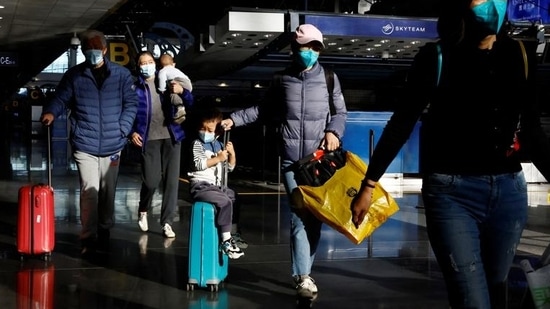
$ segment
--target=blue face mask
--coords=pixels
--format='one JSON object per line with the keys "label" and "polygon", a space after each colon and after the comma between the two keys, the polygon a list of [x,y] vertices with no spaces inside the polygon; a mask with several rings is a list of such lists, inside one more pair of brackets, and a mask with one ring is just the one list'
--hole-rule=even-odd
{"label": "blue face mask", "polygon": [[103,52],[102,50],[94,49],[90,49],[83,51],[86,60],[89,65],[95,66],[99,64],[103,61]]}
{"label": "blue face mask", "polygon": [[472,10],[475,15],[477,20],[484,25],[490,30],[494,32],[495,34],[498,33],[503,23],[506,12],[507,4],[507,0],[488,0],[488,1],[478,5],[472,8]]}
{"label": "blue face mask", "polygon": [[202,130],[200,131],[199,132],[199,138],[205,143],[209,143],[214,141],[216,136],[215,137],[215,133],[211,132],[207,132]]}
{"label": "blue face mask", "polygon": [[299,53],[299,57],[301,64],[302,64],[307,68],[311,68],[315,63],[318,59],[319,55],[319,53],[311,49],[307,49],[309,50],[300,50]]}
{"label": "blue face mask", "polygon": [[151,77],[154,76],[156,68],[155,64],[147,64],[145,65],[141,65],[140,68],[140,74],[146,79]]}

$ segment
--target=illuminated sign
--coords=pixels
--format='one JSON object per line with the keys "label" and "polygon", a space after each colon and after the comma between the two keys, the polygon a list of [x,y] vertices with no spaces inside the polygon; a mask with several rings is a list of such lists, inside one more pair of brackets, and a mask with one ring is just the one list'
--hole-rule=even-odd
{"label": "illuminated sign", "polygon": [[363,15],[359,16],[349,16],[305,15],[305,22],[316,25],[323,34],[328,36],[332,35],[343,36],[365,36],[378,37],[383,36],[405,38],[423,38],[432,39],[437,38],[437,19],[431,19],[401,18],[381,17],[367,16]]}
{"label": "illuminated sign", "polygon": [[17,67],[18,65],[18,56],[16,53],[10,52],[0,52],[0,67]]}
{"label": "illuminated sign", "polygon": [[135,59],[137,52],[127,41],[124,36],[106,35],[107,42],[108,44],[106,57],[111,61],[126,67],[131,70],[132,70],[135,64]]}
{"label": "illuminated sign", "polygon": [[550,0],[512,0],[508,2],[507,13],[510,21],[513,23],[522,22],[533,23],[550,24],[550,16],[549,12],[550,4]]}

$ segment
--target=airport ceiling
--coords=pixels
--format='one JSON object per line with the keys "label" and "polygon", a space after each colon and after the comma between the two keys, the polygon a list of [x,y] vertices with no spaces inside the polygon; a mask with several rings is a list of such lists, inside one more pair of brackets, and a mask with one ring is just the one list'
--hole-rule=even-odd
{"label": "airport ceiling", "polygon": [[[357,14],[357,0],[311,1],[254,1],[250,0],[236,1],[196,1],[170,0],[97,0],[84,1],[66,0],[3,0],[0,7],[0,52],[0,99],[24,85],[70,47],[71,38],[77,33],[90,28],[98,29],[109,35],[120,35],[138,42],[149,34],[159,37],[168,37],[169,28],[158,27],[159,23],[178,26],[186,31],[193,44],[179,61],[196,81],[224,77],[258,79],[267,76],[273,71],[273,67],[284,66],[288,53],[277,39],[272,40],[270,49],[251,52],[248,46],[238,46],[208,55],[204,50],[218,43],[202,45],[207,40],[214,26],[227,21],[228,12],[235,11],[266,12],[298,14],[313,12],[322,14],[339,16]],[[436,15],[436,8],[440,0],[383,0],[373,3],[369,15],[379,15],[430,18]],[[343,64],[352,79],[356,73],[354,68],[372,64],[373,72],[393,70],[392,65],[401,66],[403,59],[381,59],[380,54],[373,56],[358,55],[340,54],[331,55],[328,50],[322,55],[328,63]],[[395,44],[394,49],[401,48]]]}

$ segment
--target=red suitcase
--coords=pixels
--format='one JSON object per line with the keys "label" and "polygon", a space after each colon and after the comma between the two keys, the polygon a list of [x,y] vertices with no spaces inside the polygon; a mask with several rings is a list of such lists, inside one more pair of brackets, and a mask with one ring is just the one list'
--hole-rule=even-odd
{"label": "red suitcase", "polygon": [[17,272],[17,309],[24,309],[39,308],[48,309],[54,309],[54,283],[55,269],[53,264],[49,264],[45,266],[37,266],[25,267]]}
{"label": "red suitcase", "polygon": [[54,249],[55,239],[54,191],[51,185],[51,143],[50,130],[48,126],[47,134],[48,154],[48,184],[31,184],[23,186],[19,189],[18,200],[17,236],[16,242],[17,250],[21,255],[21,260],[26,256],[41,256],[48,262]]}

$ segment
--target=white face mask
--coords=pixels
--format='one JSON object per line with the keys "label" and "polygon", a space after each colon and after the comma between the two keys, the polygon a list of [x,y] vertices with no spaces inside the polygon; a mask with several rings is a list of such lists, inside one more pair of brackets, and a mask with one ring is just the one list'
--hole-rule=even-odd
{"label": "white face mask", "polygon": [[103,61],[103,52],[102,50],[94,49],[89,49],[84,51],[84,55],[86,59],[86,60],[90,65],[95,66],[99,64]]}
{"label": "white face mask", "polygon": [[156,68],[155,64],[146,64],[140,66],[140,74],[147,79],[148,78],[154,76]]}
{"label": "white face mask", "polygon": [[215,133],[213,132],[207,132],[202,130],[200,131],[199,132],[199,137],[204,143],[208,143],[213,142],[216,138]]}

